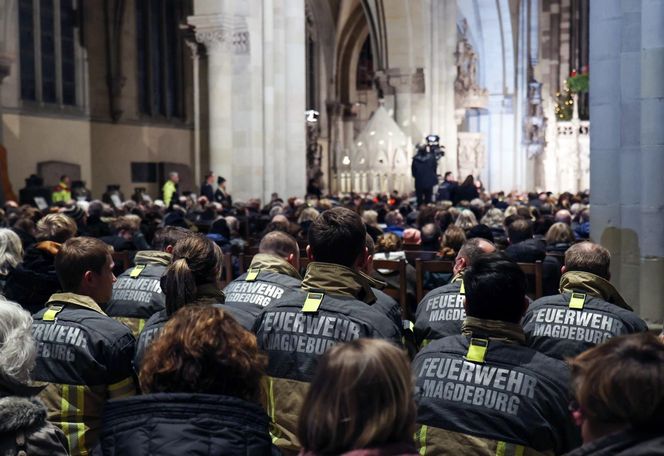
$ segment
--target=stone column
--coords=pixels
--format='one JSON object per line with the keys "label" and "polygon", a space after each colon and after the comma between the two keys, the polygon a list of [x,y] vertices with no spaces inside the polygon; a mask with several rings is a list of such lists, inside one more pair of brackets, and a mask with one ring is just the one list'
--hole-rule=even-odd
{"label": "stone column", "polygon": [[232,60],[234,43],[240,41],[242,30],[236,30],[234,18],[223,14],[209,14],[190,17],[187,22],[195,28],[196,39],[207,48],[208,76],[209,126],[210,169],[219,175],[229,179],[228,186],[231,193],[236,183],[232,178],[233,172],[233,142],[231,133],[233,124],[232,101]]}
{"label": "stone column", "polygon": [[606,246],[612,253],[612,281],[619,289],[627,301],[649,323],[660,324],[664,313],[664,208],[664,182],[660,176],[664,167],[664,105],[664,82],[660,76],[664,59],[664,3],[657,1],[623,2],[619,0],[592,0],[590,7],[590,114],[592,119],[591,140],[591,237]]}
{"label": "stone column", "polygon": [[206,45],[208,57],[208,86],[210,138],[210,168],[228,179],[229,189],[236,200],[243,201],[253,197],[268,199],[272,192],[278,192],[282,197],[303,196],[306,186],[305,73],[305,52],[304,5],[303,0],[283,2],[275,0],[200,0],[195,3],[196,16],[189,17],[188,23],[195,27],[197,39]]}
{"label": "stone column", "polygon": [[[1,95],[3,80],[8,76],[10,71],[11,65],[13,61],[10,57],[0,53],[0,93]],[[2,110],[2,97],[0,96],[0,145],[4,144],[3,143],[3,133]]]}

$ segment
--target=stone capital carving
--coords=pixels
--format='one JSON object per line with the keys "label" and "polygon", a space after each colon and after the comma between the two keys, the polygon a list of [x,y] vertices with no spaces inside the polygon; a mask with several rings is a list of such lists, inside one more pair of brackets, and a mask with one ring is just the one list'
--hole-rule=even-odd
{"label": "stone capital carving", "polygon": [[376,80],[379,87],[383,90],[384,94],[395,94],[408,93],[413,94],[425,92],[425,81],[423,69],[419,68],[414,69],[410,68],[392,68],[382,71],[380,70],[376,72]]}
{"label": "stone capital carving", "polygon": [[249,51],[249,32],[245,17],[239,16],[232,16],[221,14],[190,16],[187,21],[189,25],[194,26],[196,40],[201,43],[207,48],[208,52],[231,52],[237,54],[247,54]]}

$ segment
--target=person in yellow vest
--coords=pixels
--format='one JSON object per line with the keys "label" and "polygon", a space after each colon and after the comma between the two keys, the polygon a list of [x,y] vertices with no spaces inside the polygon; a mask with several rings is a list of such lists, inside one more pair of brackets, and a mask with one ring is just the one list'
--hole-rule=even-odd
{"label": "person in yellow vest", "polygon": [[39,395],[48,410],[48,419],[63,431],[68,441],[71,455],[88,455],[97,442],[101,426],[101,417],[106,401],[136,394],[132,362],[135,345],[135,340],[129,328],[110,317],[103,310],[110,299],[115,279],[110,247],[98,239],[86,237],[71,238],[63,244],[55,259],[55,269],[63,291],[52,295],[45,308],[33,316],[32,332],[37,344],[37,359],[31,378],[36,382],[48,384]]}
{"label": "person in yellow vest", "polygon": [[53,204],[62,203],[67,203],[71,198],[71,181],[68,175],[61,175],[59,184],[54,188],[51,199]]}
{"label": "person in yellow vest", "polygon": [[162,194],[164,203],[166,207],[170,206],[172,202],[176,202],[179,196],[178,191],[179,176],[177,172],[170,172],[167,180],[164,184],[162,188]]}

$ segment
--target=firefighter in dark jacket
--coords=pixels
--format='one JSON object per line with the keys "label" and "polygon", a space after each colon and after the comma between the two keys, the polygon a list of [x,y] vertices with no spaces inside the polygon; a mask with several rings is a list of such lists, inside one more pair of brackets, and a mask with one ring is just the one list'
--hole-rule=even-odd
{"label": "firefighter in dark jacket", "polygon": [[259,253],[254,256],[247,272],[229,284],[224,290],[226,306],[244,311],[256,318],[261,311],[266,307],[288,297],[294,290],[300,288],[301,280],[299,272],[299,264],[300,252],[296,239],[286,233],[274,230],[263,237],[259,245]]}
{"label": "firefighter in dark jacket", "polygon": [[443,338],[432,342],[417,355],[413,362],[413,370],[419,395],[418,423],[420,427],[416,435],[421,454],[446,454],[465,455],[488,454],[521,454],[562,453],[575,447],[579,439],[567,408],[570,375],[565,363],[537,352],[525,345],[525,336],[519,322],[527,307],[525,276],[517,264],[500,254],[481,255],[464,274],[466,316],[461,335]]}
{"label": "firefighter in dark jacket", "polygon": [[474,238],[467,241],[461,248],[455,259],[452,281],[448,284],[430,291],[417,306],[414,330],[416,343],[421,347],[433,340],[448,336],[461,334],[461,328],[466,315],[464,307],[465,299],[465,291],[462,287],[463,283],[463,273],[478,258],[483,254],[495,253],[496,249],[494,244],[482,238]]}
{"label": "firefighter in dark jacket", "polygon": [[[139,371],[146,348],[158,337],[166,323],[177,310],[187,305],[222,305],[225,300],[225,295],[221,289],[219,280],[223,262],[223,254],[221,250],[213,241],[202,235],[196,234],[184,238],[177,242],[173,248],[171,264],[167,268],[161,280],[161,287],[165,295],[165,309],[154,314],[146,323],[139,337],[134,358],[135,371]],[[227,308],[228,312],[232,314],[244,327],[250,329],[254,319],[250,314],[242,309],[234,308]]]}
{"label": "firefighter in dark jacket", "polygon": [[647,324],[636,315],[609,281],[610,252],[600,245],[586,241],[571,246],[565,254],[565,264],[561,270],[563,274],[560,281],[560,294],[541,298],[532,303],[523,320],[524,330],[529,340],[529,345],[539,351],[560,359],[574,356],[612,337],[648,330]]}
{"label": "firefighter in dark jacket", "polygon": [[138,251],[134,258],[135,267],[124,272],[119,276],[113,287],[113,293],[106,309],[106,314],[128,326],[136,338],[141,331],[147,319],[156,313],[164,309],[164,295],[161,289],[160,280],[171,259],[171,253],[176,242],[181,239],[192,234],[189,230],[179,227],[165,227],[158,230],[153,241],[155,250]]}
{"label": "firefighter in dark jacket", "polygon": [[31,378],[36,381],[49,383],[39,395],[49,411],[49,421],[61,428],[67,438],[71,455],[88,455],[98,439],[102,411],[106,400],[136,394],[131,361],[136,341],[128,328],[105,314],[101,307],[110,299],[115,278],[112,271],[113,265],[109,247],[98,239],[81,237],[71,239],[64,243],[55,260],[56,271],[64,292],[52,295],[46,308],[35,315],[32,330],[38,346],[36,364]]}
{"label": "firefighter in dark jacket", "polygon": [[308,256],[311,261],[298,293],[266,308],[260,315],[255,326],[259,347],[269,355],[267,396],[264,401],[272,421],[271,433],[277,446],[288,454],[298,453],[300,447],[296,437],[298,413],[320,356],[330,347],[337,343],[367,337],[389,339],[400,345],[401,332],[399,326],[380,309],[372,307],[376,299],[368,283],[357,271],[366,260],[366,231],[359,214],[344,208],[335,208],[324,212],[313,222],[309,230]]}
{"label": "firefighter in dark jacket", "polygon": [[111,402],[105,410],[100,453],[104,456],[145,456],[270,455],[273,449],[268,430],[269,419],[259,402],[259,390],[267,359],[257,348],[255,336],[242,328],[222,306],[188,305],[176,312],[165,326],[162,335],[148,350],[140,374],[140,384],[144,395]]}

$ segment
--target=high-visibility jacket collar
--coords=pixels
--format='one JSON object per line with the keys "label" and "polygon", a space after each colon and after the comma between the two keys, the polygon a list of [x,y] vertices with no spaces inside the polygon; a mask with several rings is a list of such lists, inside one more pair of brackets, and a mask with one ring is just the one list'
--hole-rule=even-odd
{"label": "high-visibility jacket collar", "polygon": [[368,304],[372,304],[377,300],[371,289],[370,284],[357,272],[345,266],[330,263],[318,262],[312,262],[309,265],[302,283],[302,289],[316,291],[320,291],[332,294],[351,296]]}
{"label": "high-visibility jacket collar", "polygon": [[47,303],[47,306],[58,303],[62,303],[86,308],[97,312],[103,315],[107,315],[101,308],[91,297],[74,293],[68,293],[56,293],[52,295]]}
{"label": "high-visibility jacket collar", "polygon": [[560,289],[561,293],[568,292],[582,292],[602,299],[607,302],[614,304],[620,307],[631,311],[633,310],[625,301],[620,294],[610,282],[599,276],[585,271],[569,271],[562,275],[560,282]]}
{"label": "high-visibility jacket collar", "polygon": [[525,345],[526,339],[523,329],[520,324],[511,323],[502,321],[483,319],[467,316],[462,326],[462,334],[466,336],[481,337],[498,340],[505,342]]}
{"label": "high-visibility jacket collar", "polygon": [[160,251],[152,250],[146,250],[142,251],[138,251],[135,256],[134,261],[137,264],[150,264],[168,266],[170,263],[172,256],[170,253]]}
{"label": "high-visibility jacket collar", "polygon": [[276,255],[260,253],[253,257],[250,267],[252,269],[259,269],[289,276],[301,281],[301,277],[298,271],[286,260]]}

